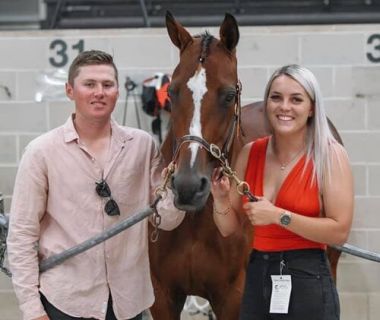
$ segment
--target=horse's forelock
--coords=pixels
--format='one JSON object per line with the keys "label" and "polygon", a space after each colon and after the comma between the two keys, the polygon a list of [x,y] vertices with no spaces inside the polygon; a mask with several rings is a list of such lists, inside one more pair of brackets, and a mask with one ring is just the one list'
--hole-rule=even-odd
{"label": "horse's forelock", "polygon": [[200,58],[201,58],[205,59],[207,56],[208,55],[210,46],[215,37],[211,35],[208,31],[205,31],[202,33],[194,36],[194,38],[201,39],[201,49]]}

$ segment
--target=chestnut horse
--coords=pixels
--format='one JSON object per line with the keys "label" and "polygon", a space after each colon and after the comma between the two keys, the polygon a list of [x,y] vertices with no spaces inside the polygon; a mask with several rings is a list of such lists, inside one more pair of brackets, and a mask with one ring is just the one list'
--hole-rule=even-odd
{"label": "chestnut horse", "polygon": [[[209,147],[216,145],[233,168],[235,159],[243,144],[249,140],[269,134],[269,129],[266,127],[260,104],[254,104],[240,109],[240,86],[237,74],[237,62],[235,49],[239,39],[239,31],[235,18],[227,13],[219,29],[220,41],[206,32],[193,38],[183,26],[167,12],[166,25],[171,41],[180,51],[180,61],[174,71],[168,92],[172,101],[171,126],[162,147],[162,152],[167,163],[175,160],[176,168],[171,180],[175,206],[187,212],[186,217],[179,227],[172,231],[161,231],[157,242],[150,244],[151,275],[154,287],[156,300],[151,309],[154,320],[179,320],[187,295],[200,296],[208,300],[218,320],[238,320],[240,302],[244,285],[245,269],[250,249],[251,227],[248,223],[242,223],[242,230],[226,238],[222,237],[213,221],[210,188],[211,175],[214,168],[220,165],[211,153],[214,149]],[[243,139],[240,128],[241,118],[247,136]],[[249,117],[241,116],[241,112],[246,113]]]}

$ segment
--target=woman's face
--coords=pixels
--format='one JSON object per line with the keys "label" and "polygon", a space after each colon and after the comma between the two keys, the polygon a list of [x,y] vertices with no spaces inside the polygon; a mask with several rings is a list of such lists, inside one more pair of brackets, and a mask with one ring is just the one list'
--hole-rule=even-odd
{"label": "woman's face", "polygon": [[308,118],[313,115],[313,104],[309,96],[300,83],[288,76],[284,75],[279,75],[272,83],[268,96],[266,108],[268,119],[275,133],[280,134],[306,133]]}

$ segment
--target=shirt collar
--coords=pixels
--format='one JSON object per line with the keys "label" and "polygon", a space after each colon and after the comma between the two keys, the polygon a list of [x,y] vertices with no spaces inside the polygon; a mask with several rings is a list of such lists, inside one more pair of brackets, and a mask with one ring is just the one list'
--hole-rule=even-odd
{"label": "shirt collar", "polygon": [[79,139],[79,136],[74,126],[74,120],[75,114],[73,113],[67,120],[63,126],[64,134],[64,141],[67,143],[74,141]]}
{"label": "shirt collar", "polygon": [[[127,127],[124,127],[124,129],[120,126],[118,124],[115,120],[111,118],[112,139],[114,139],[123,145],[126,141],[134,139],[133,138],[133,137],[130,133]],[[75,113],[73,113],[67,120],[63,126],[64,134],[64,141],[67,143],[74,141],[78,141],[79,140],[79,136],[75,128],[74,123]]]}

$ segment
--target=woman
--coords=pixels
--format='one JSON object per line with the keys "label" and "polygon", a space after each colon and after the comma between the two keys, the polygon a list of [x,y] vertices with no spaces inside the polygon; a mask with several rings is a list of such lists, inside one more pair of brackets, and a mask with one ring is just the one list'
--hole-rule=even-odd
{"label": "woman", "polygon": [[354,191],[352,173],[346,151],[334,138],[329,128],[318,84],[313,74],[306,68],[296,65],[289,65],[276,70],[267,84],[264,100],[266,117],[272,129],[272,135],[248,144],[241,150],[236,167],[237,174],[248,182],[252,193],[258,197],[259,202],[249,202],[238,195],[235,188],[226,177],[219,178],[219,170],[214,171],[212,190],[214,201],[214,219],[221,233],[227,236],[239,230],[240,212],[244,213],[254,227],[252,250],[248,267],[241,309],[240,319],[291,319],[326,320],[339,319],[339,302],[336,288],[333,282],[325,253],[326,245],[343,244],[347,239],[352,223]]}

